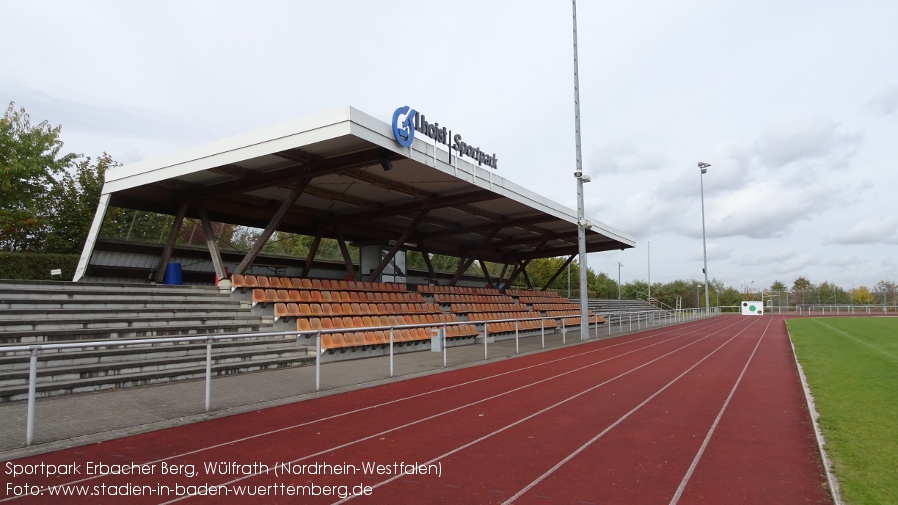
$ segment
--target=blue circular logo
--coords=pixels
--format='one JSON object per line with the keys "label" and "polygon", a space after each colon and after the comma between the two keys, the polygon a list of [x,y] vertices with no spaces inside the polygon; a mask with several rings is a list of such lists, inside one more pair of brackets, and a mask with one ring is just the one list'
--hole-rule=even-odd
{"label": "blue circular logo", "polygon": [[[403,106],[396,109],[393,114],[392,121],[392,131],[395,139],[400,146],[405,147],[409,147],[412,143],[414,139],[414,120],[416,115],[416,111],[408,106]],[[404,119],[400,120],[404,115]]]}

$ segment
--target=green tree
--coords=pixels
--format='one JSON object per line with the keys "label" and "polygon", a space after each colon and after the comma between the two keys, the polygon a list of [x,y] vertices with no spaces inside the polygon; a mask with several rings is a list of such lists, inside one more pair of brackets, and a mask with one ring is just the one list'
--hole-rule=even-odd
{"label": "green tree", "polygon": [[60,173],[78,157],[74,154],[61,154],[63,143],[59,137],[61,126],[52,127],[46,120],[32,126],[29,115],[24,108],[16,110],[14,102],[10,102],[0,122],[0,250],[13,251],[36,251],[41,249],[46,232],[50,190],[56,182],[54,176]]}
{"label": "green tree", "polygon": [[106,170],[119,165],[106,152],[94,161],[90,158],[84,158],[74,164],[74,172],[66,171],[50,190],[51,211],[47,217],[47,232],[44,252],[67,254],[76,254],[81,252],[98,205]]}
{"label": "green tree", "polygon": [[735,307],[735,311],[741,310],[739,307],[742,300],[742,293],[734,287],[729,287],[720,292],[720,306],[725,307]]}
{"label": "green tree", "polygon": [[592,269],[588,269],[587,274],[587,282],[589,289],[597,298],[605,299],[617,298],[618,286],[617,282],[609,277],[606,273],[602,272],[596,274]]}
{"label": "green tree", "polygon": [[791,300],[795,303],[807,303],[810,301],[809,296],[814,287],[812,283],[806,277],[800,276],[793,283],[792,291],[794,295]]}

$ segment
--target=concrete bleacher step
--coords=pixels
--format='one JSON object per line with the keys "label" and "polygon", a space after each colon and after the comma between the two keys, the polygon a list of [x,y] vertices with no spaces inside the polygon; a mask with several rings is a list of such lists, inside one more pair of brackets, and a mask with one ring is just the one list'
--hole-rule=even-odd
{"label": "concrete bleacher step", "polygon": [[[205,376],[205,362],[199,365],[195,363],[174,368],[165,367],[154,370],[133,371],[129,373],[109,373],[71,379],[36,383],[36,397],[44,397],[75,393],[137,386],[200,378]],[[314,355],[303,354],[301,350],[297,350],[295,355],[274,357],[255,353],[248,359],[239,359],[213,363],[212,368],[212,376],[219,376],[278,368],[309,365],[314,363],[315,359]],[[28,384],[0,386],[0,403],[27,399]],[[108,370],[115,372],[115,367]]]}
{"label": "concrete bleacher step", "polygon": [[230,333],[243,333],[254,332],[263,330],[260,317],[253,321],[209,321],[201,325],[182,325],[148,326],[113,328],[46,330],[21,331],[0,333],[0,344],[7,345],[22,345],[60,343],[76,341],[96,341],[112,339],[130,339],[154,337],[182,336],[215,333],[221,334]]}
{"label": "concrete bleacher step", "polygon": [[259,331],[270,326],[266,318],[252,314],[247,304],[231,299],[226,291],[211,287],[56,282],[0,281],[0,345],[15,345],[90,340],[122,339],[215,333],[241,333]]}
{"label": "concrete bleacher step", "polygon": [[[113,353],[107,360],[102,356],[70,356],[75,353],[62,353],[41,357],[37,371],[37,384],[113,375],[124,375],[148,371],[177,370],[198,366],[205,366],[205,346],[194,350],[173,351],[148,353],[143,355]],[[213,348],[212,360],[214,364],[231,363],[272,359],[314,356],[314,351],[304,345],[298,345],[294,342],[277,347],[268,344],[264,348],[220,349]],[[24,364],[0,372],[0,387],[6,386],[27,385],[28,373],[27,360],[22,360]]]}
{"label": "concrete bleacher step", "polygon": [[[174,313],[148,316],[137,316],[130,314],[124,314],[119,317],[88,317],[83,313],[71,314],[67,317],[57,317],[41,319],[17,320],[8,320],[0,319],[0,332],[37,332],[49,330],[100,330],[104,329],[114,331],[131,328],[150,328],[175,326],[202,326],[211,321],[215,322],[232,321],[237,320],[234,314],[222,314],[215,318],[206,313],[178,312]],[[260,323],[261,319],[257,317],[254,321]]]}
{"label": "concrete bleacher step", "polygon": [[[124,347],[116,344],[117,340],[138,340],[159,337],[271,332],[271,318],[252,313],[249,303],[231,299],[228,292],[214,287],[175,287],[171,286],[54,282],[0,281],[0,343],[7,346],[95,341],[104,343],[91,349],[73,348],[44,350],[39,353],[37,390],[38,397],[198,378],[205,375],[206,346],[204,342],[152,344]],[[215,342],[213,346],[213,374],[220,375],[291,366],[299,366],[314,362],[314,348],[293,337],[263,337]],[[14,352],[0,350],[0,402],[24,399],[27,395],[28,351]]]}
{"label": "concrete bleacher step", "polygon": [[[104,345],[88,348],[42,350],[39,355],[39,366],[43,368],[114,363],[137,359],[152,359],[170,357],[175,358],[192,355],[197,356],[201,355],[205,360],[206,346],[205,341],[155,343],[136,346],[126,346],[118,345],[115,340],[106,340]],[[271,349],[293,349],[299,347],[311,348],[306,339],[300,338],[298,343],[296,337],[266,337],[262,338],[218,340],[214,342],[213,353],[246,351],[251,350],[257,351]],[[10,371],[28,369],[30,352],[26,351],[10,352],[0,358],[0,370]]]}

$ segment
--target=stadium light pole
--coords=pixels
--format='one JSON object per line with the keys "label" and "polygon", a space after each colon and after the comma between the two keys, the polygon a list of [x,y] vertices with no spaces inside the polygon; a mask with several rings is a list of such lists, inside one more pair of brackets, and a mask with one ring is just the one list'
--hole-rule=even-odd
{"label": "stadium light pole", "polygon": [[711,166],[709,163],[699,162],[698,165],[700,172],[701,203],[702,217],[703,245],[704,267],[703,265],[705,295],[705,311],[706,315],[710,315],[710,310],[708,284],[707,263],[706,235],[705,228],[705,218],[703,192],[703,175],[707,172],[707,168]]}
{"label": "stadium light pole", "polygon": [[585,233],[588,226],[585,217],[583,194],[583,183],[591,181],[589,176],[583,175],[580,124],[579,86],[578,67],[576,0],[572,0],[573,30],[574,93],[575,117],[575,132],[576,166],[575,176],[577,180],[578,206],[578,233],[580,316],[581,340],[589,340],[588,311],[587,260],[586,254]]}

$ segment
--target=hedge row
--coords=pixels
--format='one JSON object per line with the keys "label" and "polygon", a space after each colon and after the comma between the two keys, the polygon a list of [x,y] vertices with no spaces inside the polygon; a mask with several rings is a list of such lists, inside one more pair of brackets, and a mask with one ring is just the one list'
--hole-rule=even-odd
{"label": "hedge row", "polygon": [[[73,278],[79,259],[79,255],[12,252],[0,252],[0,279],[31,280],[65,280],[69,281]],[[50,275],[52,269],[59,269],[63,272],[58,277]]]}

